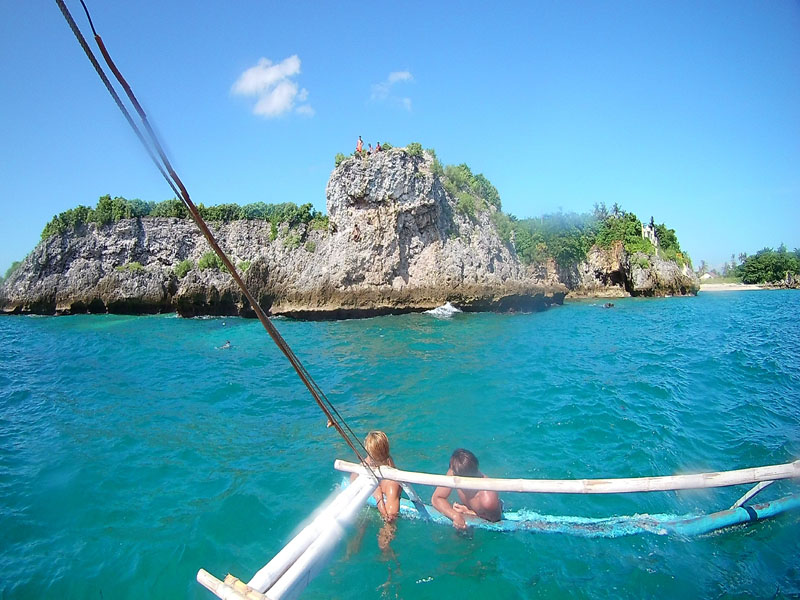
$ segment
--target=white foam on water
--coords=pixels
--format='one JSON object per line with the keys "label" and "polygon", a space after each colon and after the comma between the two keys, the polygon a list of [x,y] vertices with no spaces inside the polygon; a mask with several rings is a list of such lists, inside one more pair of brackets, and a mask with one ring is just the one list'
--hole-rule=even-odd
{"label": "white foam on water", "polygon": [[455,314],[464,312],[458,308],[454,306],[449,302],[447,302],[443,305],[424,312],[440,318],[451,318]]}

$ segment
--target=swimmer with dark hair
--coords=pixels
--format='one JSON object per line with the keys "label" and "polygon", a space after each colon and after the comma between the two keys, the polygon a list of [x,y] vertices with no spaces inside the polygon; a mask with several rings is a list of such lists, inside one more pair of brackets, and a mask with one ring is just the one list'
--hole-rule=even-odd
{"label": "swimmer with dark hair", "polygon": [[[491,522],[501,521],[502,516],[502,504],[496,492],[487,490],[468,490],[456,489],[460,502],[455,502],[451,505],[449,501],[449,497],[453,489],[449,487],[441,486],[434,491],[432,498],[432,505],[441,513],[453,521],[453,526],[457,529],[466,529],[466,522],[464,516],[475,516]],[[468,450],[460,448],[455,450],[451,456],[449,468],[446,475],[453,476],[487,478],[480,470],[477,457]]]}

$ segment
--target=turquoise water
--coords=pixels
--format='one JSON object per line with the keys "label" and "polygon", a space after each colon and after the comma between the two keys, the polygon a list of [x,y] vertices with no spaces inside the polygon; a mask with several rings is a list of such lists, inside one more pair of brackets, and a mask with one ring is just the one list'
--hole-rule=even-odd
{"label": "turquoise water", "polygon": [[[257,322],[238,319],[182,320],[173,316],[0,317],[0,597],[135,598],[212,598],[193,578],[200,566],[221,577],[230,572],[246,580],[275,554],[341,480],[332,460],[351,456]],[[398,467],[443,473],[453,447],[473,448],[485,473],[495,477],[582,478],[658,475],[784,463],[800,456],[800,294],[792,291],[705,293],[696,298],[618,300],[608,311],[594,302],[577,302],[531,315],[459,314],[447,320],[421,314],[336,322],[274,322],[358,435],[378,427],[387,430]],[[389,552],[378,549],[379,516],[365,511],[351,537],[305,593],[308,598],[423,598],[796,597],[800,592],[800,513],[695,538],[648,535],[593,539],[560,534],[473,532],[463,535],[448,527],[401,520]],[[728,508],[747,488],[605,497],[503,495],[507,507],[548,514],[599,517],[645,513],[688,514]],[[798,490],[798,484],[783,481],[764,493],[765,499]]]}

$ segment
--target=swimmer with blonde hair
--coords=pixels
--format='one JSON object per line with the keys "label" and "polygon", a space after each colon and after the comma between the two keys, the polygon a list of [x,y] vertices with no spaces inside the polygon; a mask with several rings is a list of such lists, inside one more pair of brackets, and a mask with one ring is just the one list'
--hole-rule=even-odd
{"label": "swimmer with blonde hair", "polygon": [[[368,453],[366,461],[369,466],[374,468],[385,466],[394,468],[395,464],[390,453],[388,437],[383,431],[375,430],[369,432],[365,438],[364,446]],[[398,482],[382,479],[374,494],[378,508],[383,518],[388,522],[394,521],[399,513],[399,505],[401,486]]]}

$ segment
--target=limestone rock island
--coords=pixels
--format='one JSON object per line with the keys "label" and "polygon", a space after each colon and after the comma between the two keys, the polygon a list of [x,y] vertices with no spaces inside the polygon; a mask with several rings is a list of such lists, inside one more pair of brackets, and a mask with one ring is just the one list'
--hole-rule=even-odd
{"label": "limestone rock island", "polygon": [[[340,160],[327,185],[327,219],[321,227],[313,223],[279,224],[265,220],[209,221],[212,230],[262,305],[271,314],[307,318],[344,318],[425,310],[450,302],[465,311],[533,311],[562,303],[566,294],[609,296],[636,295],[694,294],[698,288],[696,278],[673,262],[651,259],[646,265],[617,246],[610,251],[594,248],[583,262],[563,268],[551,260],[529,264],[519,258],[513,237],[504,236],[497,226],[499,208],[487,203],[478,210],[464,210],[433,154],[397,148]],[[141,216],[107,223],[85,222],[44,238],[0,289],[0,309],[7,313],[67,314],[91,312],[146,313],[177,311],[181,315],[252,315],[252,311],[228,273],[205,260],[210,248],[190,218]]]}

